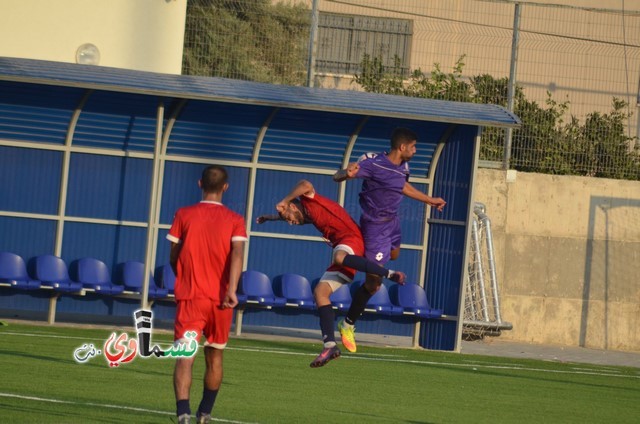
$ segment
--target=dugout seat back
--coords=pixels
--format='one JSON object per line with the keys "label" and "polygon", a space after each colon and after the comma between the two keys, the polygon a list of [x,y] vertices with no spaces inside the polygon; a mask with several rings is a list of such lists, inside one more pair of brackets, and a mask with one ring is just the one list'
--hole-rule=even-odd
{"label": "dugout seat back", "polygon": [[417,316],[426,318],[439,317],[442,315],[442,310],[432,308],[428,300],[425,290],[417,284],[412,283],[408,283],[404,285],[398,285],[396,284],[390,287],[389,291],[389,295],[392,302],[402,308],[404,313],[409,314],[413,314]]}
{"label": "dugout seat back", "polygon": [[[385,284],[381,284],[378,290],[369,300],[366,305],[365,311],[391,315],[400,315],[404,312],[402,308],[393,304],[390,300],[388,290]],[[353,296],[364,282],[352,283],[351,294]]]}
{"label": "dugout seat back", "polygon": [[84,288],[94,290],[96,293],[108,295],[116,295],[120,294],[125,290],[124,286],[113,283],[111,277],[109,270],[106,264],[100,260],[90,257],[81,258],[77,263],[77,274],[78,282],[82,284]]}
{"label": "dugout seat back", "polygon": [[286,299],[275,295],[270,278],[265,274],[261,272],[253,270],[247,270],[242,273],[239,284],[238,291],[240,295],[246,296],[246,302],[269,307],[276,306],[285,306],[286,302]]}
{"label": "dugout seat back", "polygon": [[[127,261],[123,264],[122,271],[122,282],[126,290],[142,293],[145,281],[145,271],[144,273],[145,264],[137,261]],[[150,272],[147,277],[148,285],[148,297],[154,299],[167,297],[168,293],[168,290],[157,286]]]}
{"label": "dugout seat back", "polygon": [[21,290],[30,290],[39,289],[41,285],[40,281],[34,280],[30,278],[27,272],[26,264],[21,256],[11,252],[0,252],[0,283],[2,283]]}
{"label": "dugout seat back", "polygon": [[157,269],[155,274],[158,278],[156,282],[158,286],[167,290],[170,296],[174,294],[175,284],[176,277],[170,264],[165,264]]}
{"label": "dugout seat back", "polygon": [[67,266],[63,259],[54,255],[48,254],[36,256],[35,263],[35,276],[37,280],[41,281],[43,287],[48,287],[60,292],[78,292],[82,290],[82,284],[70,280]]}
{"label": "dugout seat back", "polygon": [[306,277],[292,273],[286,273],[276,277],[274,282],[275,294],[278,296],[285,297],[287,306],[294,306],[306,309],[315,309],[315,302],[310,283]]}

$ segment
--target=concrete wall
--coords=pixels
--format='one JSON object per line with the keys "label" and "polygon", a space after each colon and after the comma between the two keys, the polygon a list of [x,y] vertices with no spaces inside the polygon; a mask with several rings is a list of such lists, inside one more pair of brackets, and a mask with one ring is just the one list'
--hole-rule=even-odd
{"label": "concrete wall", "polygon": [[100,55],[99,65],[129,69],[176,74],[180,74],[181,70],[187,0],[2,0],[0,8],[0,49],[0,56],[36,59],[75,63],[78,46],[91,42],[99,49]]}
{"label": "concrete wall", "polygon": [[507,340],[619,350],[640,350],[640,182],[568,176],[560,176],[485,169],[479,169],[474,199],[485,204],[493,230],[503,320],[513,323],[513,330],[503,332],[500,337]]}

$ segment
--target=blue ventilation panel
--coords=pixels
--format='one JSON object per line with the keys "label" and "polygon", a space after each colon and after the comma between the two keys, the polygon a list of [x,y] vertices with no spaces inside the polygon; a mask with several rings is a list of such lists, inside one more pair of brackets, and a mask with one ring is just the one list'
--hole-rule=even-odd
{"label": "blue ventilation panel", "polygon": [[72,115],[82,96],[83,90],[52,86],[40,86],[29,84],[15,83],[0,81],[0,132],[0,138],[15,141],[48,143],[60,145],[64,145]]}
{"label": "blue ventilation panel", "polygon": [[153,164],[151,160],[116,156],[108,156],[92,154],[74,153],[71,157],[69,176],[66,213],[70,216],[105,219],[146,222],[148,218]]}
{"label": "blue ventilation panel", "polygon": [[156,117],[159,100],[152,96],[145,96],[103,91],[97,91],[92,93],[82,110],[74,133],[73,144],[77,146],[84,146],[129,151],[153,152],[156,138]]}
{"label": "blue ventilation panel", "polygon": [[192,100],[187,103],[177,119],[171,132],[166,154],[196,157],[203,157],[221,160],[234,160],[244,162],[250,162],[254,151],[256,139],[261,128],[265,123],[273,108],[215,102],[215,103]]}
{"label": "blue ventilation panel", "polygon": [[[170,225],[178,208],[194,204],[202,200],[202,193],[197,184],[207,164],[198,164],[167,161],[165,165],[165,169],[160,218],[160,223]],[[249,181],[249,170],[244,168],[225,166],[228,176],[229,189],[223,196],[222,202],[232,210],[244,216],[247,205],[247,192]]]}
{"label": "blue ventilation panel", "polygon": [[0,210],[46,214],[57,214],[59,205],[60,183],[63,152],[0,146],[0,182]]}
{"label": "blue ventilation panel", "polygon": [[345,147],[351,135],[356,129],[362,118],[358,116],[290,109],[281,109],[271,123],[267,131],[260,152],[259,163],[267,163],[298,166],[304,168],[322,168],[337,169],[341,166]]}

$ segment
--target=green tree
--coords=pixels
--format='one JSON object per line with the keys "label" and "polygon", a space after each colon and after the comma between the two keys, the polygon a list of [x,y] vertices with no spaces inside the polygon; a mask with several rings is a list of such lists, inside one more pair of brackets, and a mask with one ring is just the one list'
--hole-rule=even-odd
{"label": "green tree", "polygon": [[456,63],[451,73],[446,73],[442,71],[439,64],[434,64],[434,68],[429,74],[425,74],[421,69],[414,70],[405,83],[401,66],[401,60],[396,56],[394,60],[395,64],[390,73],[386,71],[381,58],[377,57],[371,58],[368,54],[364,54],[361,64],[362,73],[355,75],[354,81],[362,86],[366,91],[379,93],[446,100],[471,101],[471,86],[462,77],[463,62],[464,56],[460,57]]}
{"label": "green tree", "polygon": [[[625,135],[625,123],[628,117],[628,103],[614,97],[610,113],[593,112],[588,114],[583,125],[573,116],[565,123],[564,118],[569,112],[570,101],[558,102],[548,93],[544,106],[527,99],[522,88],[516,86],[514,96],[514,112],[522,121],[521,127],[513,132],[512,147],[512,167],[523,171],[559,174],[581,175],[640,180],[640,157],[637,149],[629,149],[636,138]],[[436,99],[495,104],[507,106],[508,78],[495,78],[488,74],[473,76],[467,80],[462,76],[464,55],[458,59],[451,72],[445,74],[437,62],[431,72],[427,74],[420,69],[414,70],[406,81],[401,75],[399,63],[389,72],[382,65],[381,59],[365,55],[361,63],[362,72],[355,76],[355,81],[367,91],[372,92]],[[504,130],[496,128],[485,128],[482,135],[480,157],[485,160],[502,161],[505,142]]]}
{"label": "green tree", "polygon": [[280,84],[295,85],[302,85],[306,78],[306,62],[310,17],[309,11],[303,4],[291,5],[281,3],[275,4],[268,0],[188,0],[183,62],[183,74],[190,75],[214,76]]}
{"label": "green tree", "polygon": [[584,125],[579,133],[579,141],[585,145],[584,150],[590,154],[583,159],[587,165],[587,174],[592,176],[622,179],[640,179],[640,163],[637,149],[630,151],[628,146],[635,139],[625,134],[625,122],[629,116],[627,110],[628,104],[624,101],[614,97],[612,104],[612,111],[606,115],[596,111],[588,114]]}

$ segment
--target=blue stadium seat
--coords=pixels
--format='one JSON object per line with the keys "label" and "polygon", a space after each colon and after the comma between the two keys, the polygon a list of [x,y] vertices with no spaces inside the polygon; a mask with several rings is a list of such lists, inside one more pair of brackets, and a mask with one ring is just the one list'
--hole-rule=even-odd
{"label": "blue stadium seat", "polygon": [[96,258],[86,257],[77,261],[77,278],[84,288],[94,290],[96,293],[106,295],[120,295],[124,290],[124,286],[116,284],[112,282],[110,273],[106,264]]}
{"label": "blue stadium seat", "polygon": [[160,287],[167,290],[169,295],[174,295],[175,285],[175,281],[176,277],[170,264],[166,264],[156,269],[155,275],[156,277],[156,284]]}
{"label": "blue stadium seat", "polygon": [[[144,272],[145,264],[137,261],[127,261],[123,264],[122,273],[122,280],[125,290],[142,293],[144,281]],[[148,289],[148,298],[155,299],[167,297],[168,293],[168,290],[157,286],[150,273],[148,279],[149,284]]]}
{"label": "blue stadium seat", "polygon": [[[381,284],[380,288],[369,300],[365,309],[366,312],[374,312],[379,314],[392,315],[402,315],[404,310],[400,307],[393,304],[390,299],[387,287],[383,284]],[[354,292],[365,282],[352,283],[351,291],[352,297]]]}
{"label": "blue stadium seat", "polygon": [[285,306],[286,302],[286,299],[275,295],[271,281],[267,275],[261,272],[252,270],[247,270],[242,273],[239,283],[238,292],[240,298],[240,295],[246,296],[246,303],[255,304],[270,307],[278,307]]}
{"label": "blue stadium seat", "polygon": [[22,257],[11,252],[0,252],[0,283],[2,283],[21,290],[30,290],[39,289],[41,285],[40,281],[34,280],[30,278],[27,272],[26,265]]}
{"label": "blue stadium seat", "polygon": [[389,292],[389,296],[392,302],[402,308],[404,314],[414,315],[423,318],[433,318],[440,317],[443,311],[438,309],[433,309],[429,304],[425,290],[417,284],[408,283],[404,285],[399,285],[395,284],[390,287]]}
{"label": "blue stadium seat", "polygon": [[63,259],[54,255],[48,254],[35,257],[35,278],[41,281],[43,287],[48,287],[60,292],[70,293],[82,291],[82,283],[75,282],[70,279],[67,266]]}
{"label": "blue stadium seat", "polygon": [[349,285],[344,284],[339,288],[331,294],[330,299],[334,308],[341,311],[348,311],[350,307],[352,300],[350,289]]}
{"label": "blue stadium seat", "polygon": [[246,304],[248,299],[247,295],[240,293],[239,290],[236,292],[236,296],[238,300],[238,303],[239,305]]}
{"label": "blue stadium seat", "polygon": [[275,294],[285,298],[287,306],[294,306],[305,309],[315,309],[316,306],[311,287],[308,279],[300,275],[292,273],[285,273],[274,280]]}

